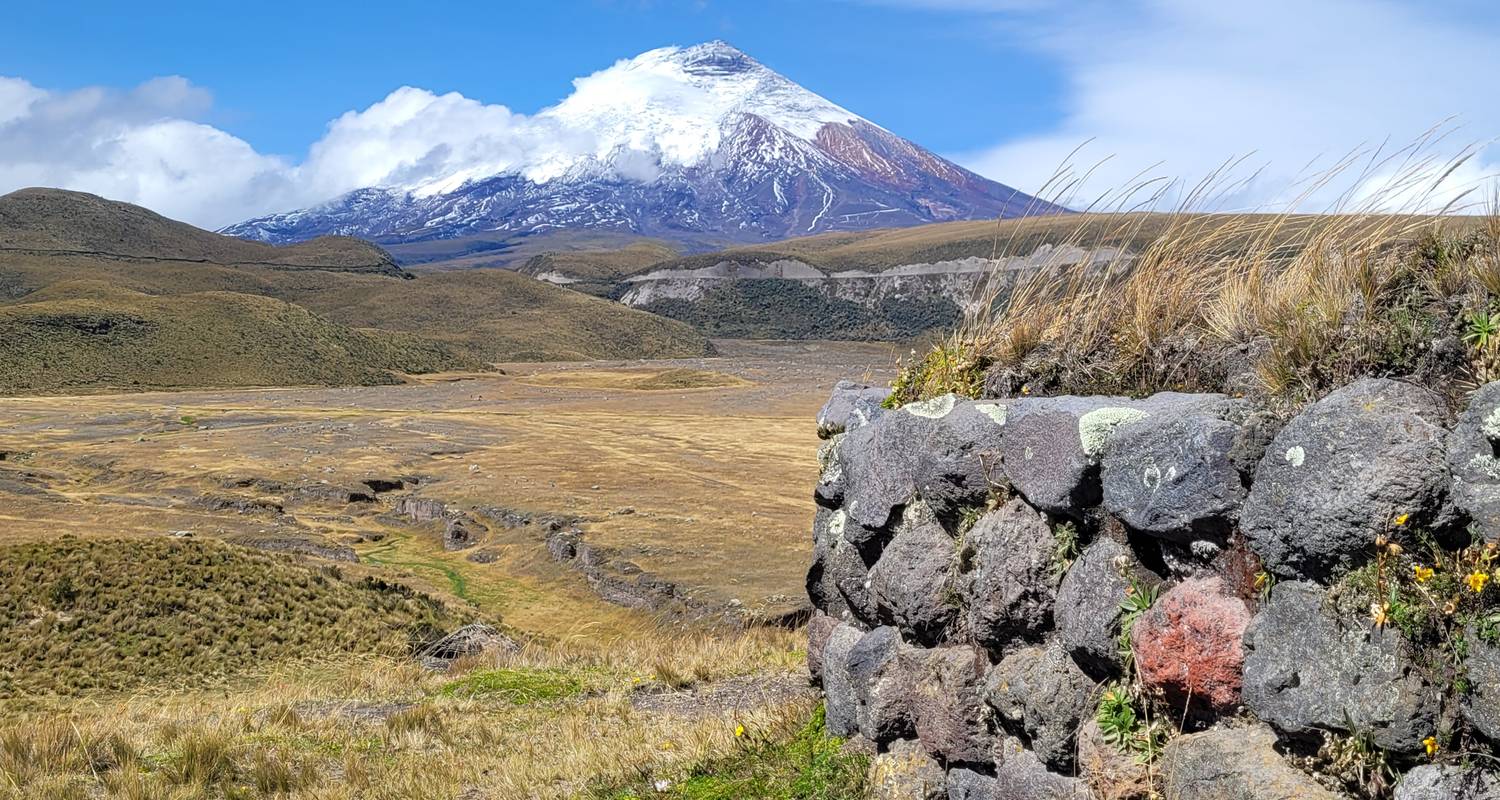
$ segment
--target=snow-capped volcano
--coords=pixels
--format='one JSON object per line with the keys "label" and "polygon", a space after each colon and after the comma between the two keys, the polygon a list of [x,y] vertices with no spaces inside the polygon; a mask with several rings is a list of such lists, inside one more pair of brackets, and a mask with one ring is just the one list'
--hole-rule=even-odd
{"label": "snow-capped volcano", "polygon": [[[468,141],[459,153],[451,144],[437,143],[378,185],[350,192],[317,207],[254,219],[223,229],[225,233],[277,243],[328,234],[354,235],[390,243],[450,238],[495,231],[523,234],[558,228],[599,228],[666,237],[714,235],[737,241],[757,241],[825,231],[900,226],[937,221],[1054,212],[1060,209],[968,171],[799,86],[730,45],[717,41],[690,47],[658,48],[576,81],[572,95],[517,125],[507,111],[505,132]],[[440,164],[437,174],[420,169],[431,162]]]}

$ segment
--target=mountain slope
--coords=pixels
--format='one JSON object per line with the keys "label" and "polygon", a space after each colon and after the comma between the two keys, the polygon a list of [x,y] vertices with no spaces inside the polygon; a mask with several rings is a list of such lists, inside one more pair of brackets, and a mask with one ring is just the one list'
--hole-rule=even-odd
{"label": "mountain slope", "polygon": [[694,239],[710,233],[737,242],[760,242],[820,232],[906,226],[938,221],[1020,216],[1063,210],[957,166],[799,86],[722,41],[691,47],[653,50],[577,82],[574,94],[536,117],[554,128],[560,145],[546,151],[485,162],[433,180],[360,189],[317,207],[255,219],[224,229],[227,234],[268,242],[293,242],[329,234],[360,236],[391,244],[458,238],[496,231],[525,235],[560,228],[609,229],[674,240]]}

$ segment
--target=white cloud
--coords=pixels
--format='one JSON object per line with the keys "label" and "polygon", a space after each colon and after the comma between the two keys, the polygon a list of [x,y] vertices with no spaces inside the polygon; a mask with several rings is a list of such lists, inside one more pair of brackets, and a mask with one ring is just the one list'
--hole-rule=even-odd
{"label": "white cloud", "polygon": [[[1266,0],[1254,3],[1189,0],[1134,0],[1128,3],[1063,4],[1022,24],[1029,42],[1061,65],[1067,84],[1063,119],[1049,132],[958,157],[976,171],[1028,190],[1037,190],[1072,150],[1089,141],[1074,164],[1108,158],[1090,184],[1100,187],[1121,185],[1140,172],[1189,177],[1206,175],[1230,157],[1248,155],[1246,168],[1265,168],[1225,202],[1242,206],[1283,203],[1297,196],[1295,182],[1362,146],[1376,147],[1388,139],[1399,148],[1450,117],[1461,127],[1428,151],[1441,161],[1471,142],[1486,143],[1500,133],[1500,112],[1485,84],[1500,68],[1500,32],[1446,21],[1429,6],[1365,0]],[[1449,186],[1482,184],[1500,162],[1500,150],[1491,148],[1466,165]],[[1015,15],[995,15],[997,37],[1017,30]],[[1311,200],[1328,201],[1332,188]],[[933,6],[923,0],[908,0],[907,5]]]}
{"label": "white cloud", "polygon": [[270,209],[295,197],[289,167],[283,160],[258,154],[247,142],[190,119],[207,111],[211,101],[208,93],[177,77],[153,79],[127,92],[91,88],[70,92],[47,92],[18,79],[0,79],[0,192],[27,186],[60,186],[142,204],[169,216],[206,225],[238,219],[248,209]]}

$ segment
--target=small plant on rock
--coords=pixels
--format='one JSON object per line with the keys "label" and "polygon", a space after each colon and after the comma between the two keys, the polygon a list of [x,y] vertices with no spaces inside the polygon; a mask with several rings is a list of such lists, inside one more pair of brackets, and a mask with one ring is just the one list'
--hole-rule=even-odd
{"label": "small plant on rock", "polygon": [[1139,764],[1150,764],[1156,760],[1171,732],[1161,720],[1152,720],[1138,711],[1139,700],[1133,688],[1123,683],[1116,683],[1107,688],[1100,697],[1096,710],[1096,721],[1105,740],[1124,754],[1132,756]]}

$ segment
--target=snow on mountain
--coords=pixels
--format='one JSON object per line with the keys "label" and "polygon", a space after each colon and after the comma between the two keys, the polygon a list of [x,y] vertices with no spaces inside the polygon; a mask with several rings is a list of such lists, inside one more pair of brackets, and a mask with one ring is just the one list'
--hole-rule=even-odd
{"label": "snow on mountain", "polygon": [[729,44],[717,41],[686,48],[661,47],[578,80],[570,97],[530,118],[533,129],[546,131],[556,146],[507,151],[504,159],[479,158],[447,173],[357,190],[315,207],[246,221],[223,229],[226,234],[282,243],[327,234],[355,235],[389,243],[451,238],[496,231],[524,234],[555,228],[601,228],[665,237],[711,234],[738,241],[757,241],[825,231],[911,225],[937,221],[1052,212],[1060,209],[965,170],[797,85]]}

